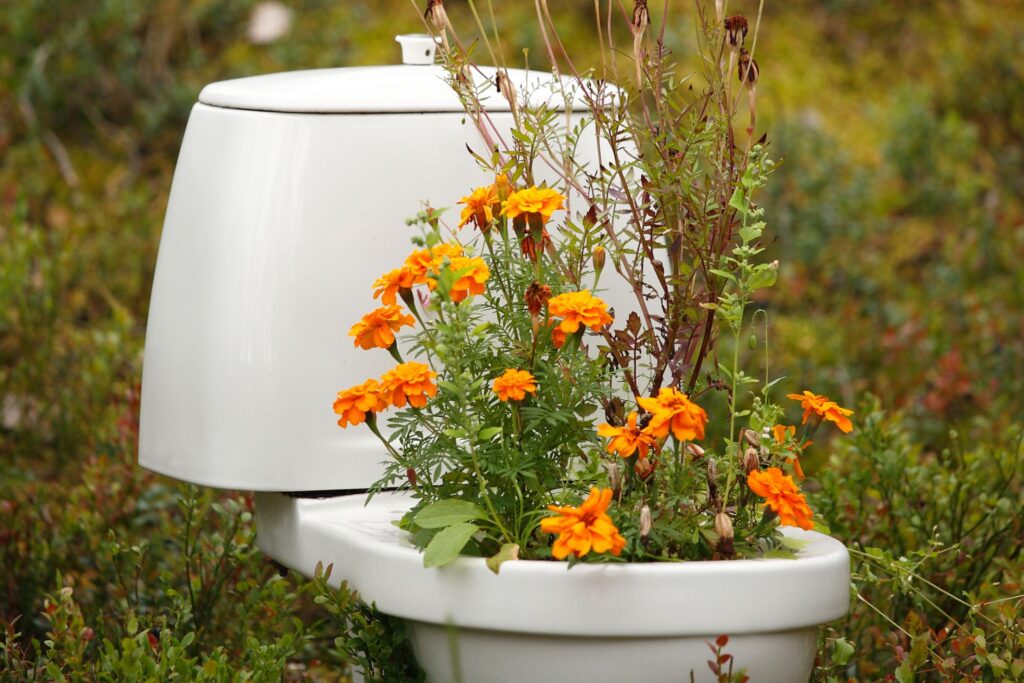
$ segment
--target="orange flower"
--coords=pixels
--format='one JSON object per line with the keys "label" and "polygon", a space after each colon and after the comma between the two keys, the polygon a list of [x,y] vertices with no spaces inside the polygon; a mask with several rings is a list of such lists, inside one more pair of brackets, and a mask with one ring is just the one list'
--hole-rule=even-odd
{"label": "orange flower", "polygon": [[840,430],[845,433],[851,432],[853,428],[852,422],[847,417],[853,414],[852,410],[843,408],[823,395],[816,395],[806,390],[801,394],[788,394],[787,398],[799,401],[804,410],[803,423],[807,423],[809,417],[814,414],[823,419],[835,423]]}
{"label": "orange flower", "polygon": [[457,274],[457,280],[452,284],[449,294],[452,301],[459,302],[471,295],[478,295],[484,292],[484,283],[488,280],[490,273],[486,263],[480,257],[472,257],[456,256],[450,260],[450,270]]}
{"label": "orange flower", "polygon": [[591,488],[589,496],[579,508],[550,505],[548,509],[557,515],[541,520],[541,529],[544,533],[559,534],[552,547],[552,555],[557,559],[561,560],[572,554],[579,558],[584,556],[592,550],[597,553],[611,552],[617,556],[625,546],[626,542],[606,512],[612,497],[612,489]]}
{"label": "orange flower", "polygon": [[656,398],[637,397],[637,404],[652,415],[651,421],[645,429],[656,438],[666,438],[670,430],[678,441],[700,440],[704,438],[708,417],[703,408],[689,400],[686,395],[673,388],[662,388]]}
{"label": "orange flower", "polygon": [[[776,425],[772,427],[772,432],[775,442],[780,445],[784,445],[788,440],[794,438],[796,429],[795,426]],[[799,457],[795,447],[788,448],[792,453],[792,457],[789,461],[792,463],[795,473],[800,480],[804,479],[805,475],[799,460]],[[814,442],[808,441],[801,446],[800,450],[805,449]]]}
{"label": "orange flower", "polygon": [[386,349],[392,346],[395,341],[394,333],[404,326],[413,326],[415,321],[412,316],[402,314],[400,306],[394,304],[381,307],[367,314],[349,330],[349,336],[354,337],[354,345],[367,350],[376,347]]}
{"label": "orange flower", "polygon": [[463,255],[463,249],[459,244],[441,243],[428,250],[424,249],[413,252],[405,261],[403,268],[408,271],[413,285],[429,283],[431,279],[427,277],[428,273],[435,272],[439,270],[445,258],[450,260]]}
{"label": "orange flower", "polygon": [[415,362],[407,362],[399,365],[385,373],[381,380],[381,391],[384,398],[396,407],[404,407],[407,401],[413,407],[421,408],[425,406],[427,397],[436,395],[437,387],[432,380],[438,375],[425,364]]}
{"label": "orange flower", "polygon": [[513,192],[502,205],[502,214],[512,219],[522,216],[527,219],[534,217],[539,217],[542,224],[547,223],[554,211],[563,209],[563,203],[566,197],[552,188],[541,188],[533,187]]}
{"label": "orange flower", "polygon": [[498,396],[501,401],[515,400],[519,401],[525,398],[526,393],[536,394],[537,388],[535,377],[529,372],[524,370],[508,369],[500,376],[494,380],[492,389]]}
{"label": "orange flower", "polygon": [[382,303],[386,305],[391,305],[396,304],[396,296],[402,289],[410,289],[415,283],[413,274],[406,267],[393,270],[383,275],[373,283],[374,290],[373,299],[381,298]]}
{"label": "orange flower", "polygon": [[381,387],[376,380],[370,379],[360,385],[338,392],[333,408],[334,412],[340,416],[338,423],[340,427],[345,428],[350,424],[356,425],[365,421],[368,414],[379,412],[388,408],[388,404],[381,394]]}
{"label": "orange flower", "polygon": [[486,231],[493,220],[495,209],[500,210],[500,202],[495,185],[485,187],[477,187],[471,194],[460,199],[458,203],[466,205],[462,210],[458,227],[460,228],[471,222],[482,231]]}
{"label": "orange flower", "polygon": [[591,295],[589,289],[578,292],[567,292],[551,298],[548,303],[549,313],[554,316],[563,318],[556,329],[556,334],[559,330],[562,335],[554,335],[556,347],[561,347],[560,338],[563,343],[565,335],[576,333],[581,325],[588,327],[595,331],[599,331],[602,326],[612,324],[613,318],[607,313],[607,304],[602,300]]}
{"label": "orange flower", "polygon": [[757,495],[766,499],[765,505],[769,507],[779,516],[780,524],[787,526],[797,526],[804,529],[813,529],[813,513],[807,504],[806,500],[790,476],[784,475],[779,468],[773,467],[765,470],[755,470],[749,473],[747,479],[748,486]]}
{"label": "orange flower", "polygon": [[601,424],[597,429],[598,436],[612,438],[606,448],[609,453],[615,453],[624,458],[630,457],[639,449],[639,458],[646,458],[650,449],[657,449],[657,441],[655,437],[637,427],[638,414],[634,411],[629,414],[626,426],[617,427],[607,424]]}

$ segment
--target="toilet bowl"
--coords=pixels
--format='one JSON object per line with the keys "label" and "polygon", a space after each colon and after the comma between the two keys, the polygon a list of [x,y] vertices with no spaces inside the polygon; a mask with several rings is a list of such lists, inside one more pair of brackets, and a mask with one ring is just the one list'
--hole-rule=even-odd
{"label": "toilet bowl", "polygon": [[[573,567],[551,562],[508,562],[495,577],[480,560],[463,558],[439,570],[422,568],[422,556],[392,523],[412,504],[404,492],[379,493],[368,505],[364,491],[381,478],[388,455],[369,430],[340,430],[330,407],[337,390],[381,374],[393,365],[390,355],[353,348],[346,329],[374,306],[369,283],[398,265],[412,249],[406,219],[422,211],[424,199],[448,208],[475,187],[492,183],[465,149],[486,153],[486,146],[432,59],[433,38],[414,35],[401,40],[408,64],[281,73],[214,83],[202,90],[189,118],[172,185],[151,296],[142,384],[139,463],[148,469],[197,485],[254,491],[258,546],[277,562],[310,576],[318,562],[335,564],[332,581],[345,580],[383,612],[407,619],[417,658],[435,681],[689,680],[690,662],[700,662],[695,681],[709,680],[707,640],[729,632],[733,655],[762,667],[756,681],[787,683],[806,679],[816,643],[816,625],[846,613],[848,558],[842,545],[817,533],[793,531],[806,545],[797,572],[788,560]],[[586,123],[586,105],[573,84],[543,73],[508,70],[520,93],[532,105],[547,104],[566,113],[567,125]],[[493,86],[494,69],[474,73],[498,135],[506,135],[514,122],[508,104]],[[597,142],[584,138],[575,155],[580,164],[596,160]],[[605,298],[622,312],[629,293],[612,289]]]}

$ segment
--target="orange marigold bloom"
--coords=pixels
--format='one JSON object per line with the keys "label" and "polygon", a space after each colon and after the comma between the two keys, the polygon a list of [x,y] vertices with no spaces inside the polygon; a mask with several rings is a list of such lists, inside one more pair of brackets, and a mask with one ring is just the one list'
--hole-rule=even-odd
{"label": "orange marigold bloom", "polygon": [[451,259],[462,256],[464,252],[461,246],[457,244],[441,243],[432,248],[414,251],[405,261],[402,268],[408,271],[413,285],[422,284],[430,284],[431,281],[427,274],[439,270],[445,258]]}
{"label": "orange marigold bloom", "polygon": [[426,365],[418,362],[407,362],[399,365],[385,373],[381,379],[381,391],[384,398],[396,407],[404,407],[407,401],[411,406],[419,408],[425,407],[428,396],[433,397],[437,392],[437,387],[433,380],[438,375]]}
{"label": "orange marigold bloom", "polygon": [[637,427],[638,414],[634,411],[629,414],[626,425],[621,427],[615,427],[609,424],[601,424],[598,428],[597,432],[599,436],[612,439],[606,448],[609,453],[615,453],[624,458],[628,458],[639,450],[639,458],[646,458],[650,449],[657,449],[657,440],[653,435]]}
{"label": "orange marigold bloom", "polygon": [[396,304],[396,295],[403,289],[410,289],[416,284],[413,273],[407,268],[403,267],[398,269],[393,270],[383,275],[373,283],[374,290],[373,298],[381,298],[382,303],[386,305],[391,305]]}
{"label": "orange marigold bloom", "polygon": [[515,400],[519,401],[525,398],[526,393],[536,394],[537,388],[535,377],[529,372],[524,370],[508,369],[500,376],[494,380],[492,388],[501,401]]}
{"label": "orange marigold bloom", "polygon": [[673,388],[662,388],[656,398],[637,397],[637,404],[652,415],[646,430],[657,438],[666,438],[670,430],[678,441],[701,440],[705,435],[705,426],[709,418],[703,408],[689,400],[688,396]]}
{"label": "orange marigold bloom", "polygon": [[495,209],[500,210],[501,203],[495,185],[485,187],[478,187],[469,195],[461,198],[458,203],[466,205],[462,210],[458,227],[460,228],[471,222],[482,231],[487,230],[494,218]]}
{"label": "orange marigold bloom", "polygon": [[579,558],[591,551],[598,553],[610,552],[618,556],[626,543],[606,511],[612,499],[612,488],[600,489],[590,488],[590,495],[579,508],[550,505],[548,509],[557,515],[540,520],[541,529],[544,533],[559,534],[552,547],[552,555],[557,559],[561,560],[572,554]]}
{"label": "orange marigold bloom", "polygon": [[612,324],[613,318],[607,311],[607,304],[599,298],[593,296],[588,289],[577,292],[567,292],[551,298],[548,303],[549,312],[552,316],[564,318],[559,324],[558,329],[566,335],[576,333],[581,325],[588,327],[594,331],[599,331],[602,326]]}
{"label": "orange marigold bloom", "polygon": [[333,405],[334,412],[340,416],[338,422],[340,427],[345,428],[351,424],[356,425],[364,422],[368,414],[382,411],[388,408],[388,403],[381,394],[381,387],[377,380],[370,379],[360,385],[338,392],[337,397]]}
{"label": "orange marigold bloom", "polygon": [[[785,444],[787,440],[795,437],[796,426],[776,425],[772,427],[772,432],[775,442],[780,445]],[[790,461],[793,465],[795,473],[800,480],[804,479],[805,475],[795,448],[792,448],[792,457]],[[806,441],[799,450],[803,450],[814,442]]]}
{"label": "orange marigold bloom", "polygon": [[806,500],[790,476],[784,475],[779,468],[773,467],[765,470],[755,470],[749,473],[747,479],[748,485],[753,492],[766,500],[765,505],[769,507],[779,516],[781,524],[785,526],[796,526],[808,530],[813,528],[813,513],[807,504]]}
{"label": "orange marigold bloom", "polygon": [[788,394],[787,398],[799,401],[804,411],[802,423],[806,424],[812,413],[822,419],[835,423],[840,430],[845,433],[851,432],[853,428],[852,422],[847,417],[853,414],[852,410],[843,408],[823,395],[818,395],[806,390],[801,394]]}
{"label": "orange marigold bloom", "polygon": [[395,333],[404,326],[413,326],[415,321],[411,315],[403,315],[402,310],[398,305],[392,304],[377,309],[367,314],[349,330],[349,336],[354,337],[354,345],[366,350],[373,348],[379,348],[388,349],[395,341]]}
{"label": "orange marigold bloom", "polygon": [[567,198],[552,188],[539,188],[535,186],[511,193],[502,206],[502,214],[512,219],[522,216],[528,219],[534,216],[539,217],[542,223],[547,223],[554,211],[564,209],[563,203]]}
{"label": "orange marigold bloom", "polygon": [[484,284],[489,278],[490,272],[484,260],[478,257],[472,257],[456,256],[450,260],[450,270],[459,274],[456,280],[452,285],[449,294],[453,302],[460,302],[469,296],[482,294],[485,288]]}

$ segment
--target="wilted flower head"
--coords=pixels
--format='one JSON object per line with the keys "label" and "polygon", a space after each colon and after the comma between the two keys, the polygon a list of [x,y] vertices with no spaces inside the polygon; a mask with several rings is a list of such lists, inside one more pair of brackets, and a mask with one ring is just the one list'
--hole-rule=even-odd
{"label": "wilted flower head", "polygon": [[724,24],[727,42],[731,50],[735,51],[742,47],[749,28],[748,23],[745,17],[741,15],[735,15],[725,19]]}

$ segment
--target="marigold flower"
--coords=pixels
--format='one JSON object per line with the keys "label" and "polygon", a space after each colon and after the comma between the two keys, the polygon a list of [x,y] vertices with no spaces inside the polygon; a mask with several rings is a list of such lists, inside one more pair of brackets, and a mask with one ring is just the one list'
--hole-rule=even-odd
{"label": "marigold flower", "polygon": [[626,542],[606,512],[613,496],[611,488],[599,489],[595,487],[590,489],[590,495],[579,508],[550,505],[548,509],[557,515],[540,520],[541,529],[544,533],[559,534],[552,547],[552,555],[558,560],[564,559],[572,554],[579,559],[591,551],[598,553],[610,552],[614,555],[619,555],[625,546]]}
{"label": "marigold flower", "polygon": [[[784,445],[788,439],[795,438],[796,426],[774,425],[771,430],[776,443],[780,445]],[[792,464],[798,479],[804,479],[805,475],[800,462],[798,453],[793,448],[792,456],[789,460]],[[814,442],[808,441],[802,445],[800,451],[811,445]]]}
{"label": "marigold flower", "polygon": [[657,438],[666,438],[670,430],[678,441],[700,440],[704,438],[708,417],[703,408],[689,400],[686,395],[673,388],[662,388],[656,398],[637,397],[637,404],[653,416],[645,429]]}
{"label": "marigold flower", "polygon": [[502,205],[502,214],[508,218],[513,219],[521,216],[525,218],[538,217],[543,225],[549,220],[554,211],[563,209],[563,203],[566,197],[552,188],[539,188],[534,186],[510,194],[508,198]]}
{"label": "marigold flower", "polygon": [[487,231],[494,217],[495,209],[500,210],[501,205],[495,185],[484,187],[478,187],[469,195],[462,197],[458,203],[466,205],[462,210],[458,227],[460,228],[471,222],[481,231]]}
{"label": "marigold flower", "polygon": [[639,450],[639,458],[646,458],[650,449],[657,449],[657,439],[651,434],[637,427],[638,414],[634,411],[628,415],[627,424],[621,427],[616,427],[609,424],[600,424],[597,430],[599,436],[612,439],[606,448],[609,453],[615,453],[624,458],[628,458]]}
{"label": "marigold flower", "polygon": [[413,361],[400,364],[383,375],[380,382],[382,396],[393,405],[400,408],[405,406],[407,401],[413,407],[421,408],[425,406],[427,397],[436,395],[437,387],[433,380],[438,375],[425,364]]}
{"label": "marigold flower", "polygon": [[482,294],[485,288],[484,284],[489,278],[490,272],[484,260],[478,257],[472,257],[456,256],[450,260],[450,269],[459,274],[456,280],[452,285],[448,295],[455,302],[460,302],[469,296]]}
{"label": "marigold flower", "polygon": [[823,395],[818,395],[806,390],[801,394],[790,394],[786,397],[798,401],[804,410],[802,423],[806,424],[811,414],[816,415],[820,418],[835,423],[842,432],[847,433],[852,431],[853,425],[848,416],[854,414],[852,410],[843,408]]}
{"label": "marigold flower", "polygon": [[[556,333],[560,330],[563,343],[565,335],[576,333],[581,325],[588,327],[594,331],[599,331],[602,326],[612,324],[613,318],[607,313],[607,304],[599,298],[592,296],[589,289],[577,292],[567,292],[551,298],[548,303],[549,313],[553,316],[563,318],[556,329]],[[556,337],[556,346],[561,346]]]}
{"label": "marigold flower", "polygon": [[334,412],[339,415],[338,425],[343,428],[362,423],[366,420],[367,414],[379,412],[388,408],[388,403],[381,394],[381,387],[377,380],[370,379],[361,384],[339,392],[333,406]]}
{"label": "marigold flower", "polygon": [[395,333],[404,326],[413,326],[415,321],[411,315],[403,315],[402,310],[397,304],[391,304],[377,309],[367,314],[349,330],[349,336],[354,337],[354,345],[366,350],[373,348],[380,348],[387,349],[395,343]]}
{"label": "marigold flower", "polygon": [[393,270],[383,275],[373,283],[374,290],[373,298],[381,298],[382,303],[386,305],[391,305],[396,304],[396,296],[402,289],[410,289],[416,284],[413,273],[408,268],[405,267]]}
{"label": "marigold flower", "polygon": [[422,284],[430,284],[428,273],[438,271],[446,258],[451,259],[462,256],[464,252],[459,244],[441,243],[431,248],[415,251],[404,261],[403,268],[409,272],[413,285]]}
{"label": "marigold flower", "polygon": [[529,371],[514,369],[508,369],[500,376],[494,380],[492,388],[501,401],[515,400],[519,401],[525,398],[526,393],[536,394],[537,388],[535,377]]}
{"label": "marigold flower", "polygon": [[769,507],[779,516],[780,524],[787,526],[796,526],[808,530],[813,528],[813,513],[807,504],[806,500],[790,476],[784,475],[779,468],[773,467],[765,470],[755,471],[748,474],[747,481],[748,485],[753,492],[767,501],[763,504]]}

